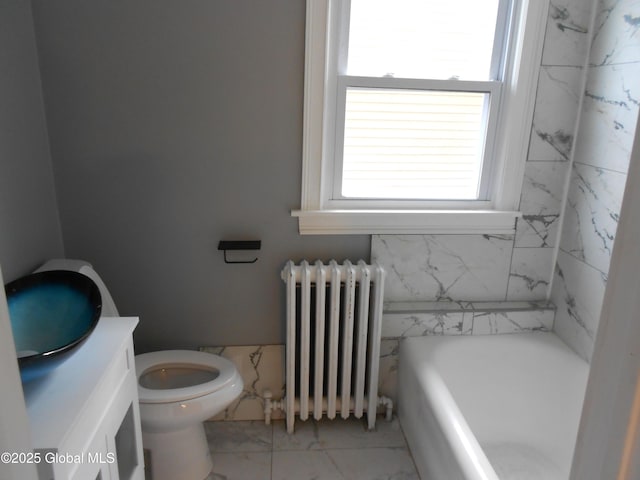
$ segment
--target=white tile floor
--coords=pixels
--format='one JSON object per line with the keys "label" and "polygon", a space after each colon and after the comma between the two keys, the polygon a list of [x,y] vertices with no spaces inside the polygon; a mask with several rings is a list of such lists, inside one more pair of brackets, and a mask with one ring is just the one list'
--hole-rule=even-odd
{"label": "white tile floor", "polygon": [[214,465],[210,480],[416,480],[419,478],[398,421],[387,422],[380,418],[377,422],[375,431],[367,431],[363,422],[355,419],[314,422],[296,422],[295,434],[288,436],[283,421],[275,421],[271,427],[259,421],[206,422],[205,427]]}

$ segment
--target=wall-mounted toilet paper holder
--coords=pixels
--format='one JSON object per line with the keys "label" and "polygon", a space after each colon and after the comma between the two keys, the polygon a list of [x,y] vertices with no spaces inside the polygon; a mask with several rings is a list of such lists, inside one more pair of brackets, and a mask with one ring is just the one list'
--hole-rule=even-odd
{"label": "wall-mounted toilet paper holder", "polygon": [[228,259],[227,255],[227,251],[254,250],[261,250],[261,240],[224,240],[219,242],[218,246],[218,250],[222,250],[224,253],[224,261],[228,264],[249,264],[254,263],[258,260],[258,256],[252,260],[233,261]]}

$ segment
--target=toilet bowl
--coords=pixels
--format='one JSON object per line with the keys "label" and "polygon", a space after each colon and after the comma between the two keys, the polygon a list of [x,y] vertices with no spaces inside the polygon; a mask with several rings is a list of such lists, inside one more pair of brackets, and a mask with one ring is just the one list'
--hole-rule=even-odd
{"label": "toilet bowl", "polygon": [[[202,352],[183,350],[168,350],[142,354],[135,357],[143,445],[145,452],[145,469],[150,470],[146,476],[155,480],[203,480],[212,471],[212,462],[203,425],[204,421],[222,411],[242,393],[243,382],[233,363],[219,356]],[[102,317],[118,316],[118,311],[106,286],[89,263],[75,260],[50,260],[37,271],[52,270],[73,270],[84,274],[96,282],[102,296]]]}
{"label": "toilet bowl", "polygon": [[202,422],[222,411],[242,392],[243,383],[233,363],[219,356],[201,352],[181,350],[168,350],[137,355],[135,359],[138,382],[138,390],[143,437],[143,443],[154,480],[173,479],[204,479],[213,468]]}

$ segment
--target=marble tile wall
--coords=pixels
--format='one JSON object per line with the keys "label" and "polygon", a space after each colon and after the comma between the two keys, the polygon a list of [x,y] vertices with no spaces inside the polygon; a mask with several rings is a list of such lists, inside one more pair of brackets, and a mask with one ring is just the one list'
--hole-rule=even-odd
{"label": "marble tile wall", "polygon": [[426,300],[449,301],[482,301],[505,300],[509,276],[510,263],[513,251],[513,236],[465,235],[373,235],[372,240],[372,262],[376,262],[383,266],[387,272],[385,286],[385,301],[422,301]]}
{"label": "marble tile wall", "polygon": [[550,299],[558,306],[555,331],[587,361],[591,356],[601,310],[623,193],[640,103],[640,0],[597,0],[595,20],[582,109],[576,141],[559,251]]}
{"label": "marble tile wall", "polygon": [[430,300],[497,301],[543,300],[547,298],[553,271],[554,250],[558,242],[558,228],[580,102],[592,7],[592,0],[552,0],[550,6],[537,91],[530,143],[520,203],[522,218],[518,220],[515,236],[451,235],[374,235],[372,239],[372,259],[387,268],[386,299],[390,301]]}
{"label": "marble tile wall", "polygon": [[[274,399],[281,399],[284,395],[285,349],[284,345],[262,345],[255,346],[200,347],[201,351],[220,355],[232,361],[237,368],[244,382],[244,389],[240,396],[224,411],[213,419],[217,420],[264,420],[264,399],[263,394],[266,389],[270,390]],[[281,412],[275,411],[271,417],[275,419],[282,418]]]}

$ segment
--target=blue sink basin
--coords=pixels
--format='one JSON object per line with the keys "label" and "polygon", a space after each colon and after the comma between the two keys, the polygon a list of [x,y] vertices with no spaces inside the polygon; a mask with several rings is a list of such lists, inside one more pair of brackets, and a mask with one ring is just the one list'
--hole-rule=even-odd
{"label": "blue sink basin", "polygon": [[62,270],[53,270],[31,274],[9,283],[5,287],[14,339],[22,381],[27,382],[44,375],[63,362],[90,334],[98,323],[101,311],[101,297],[98,286],[88,277],[77,272]]}

